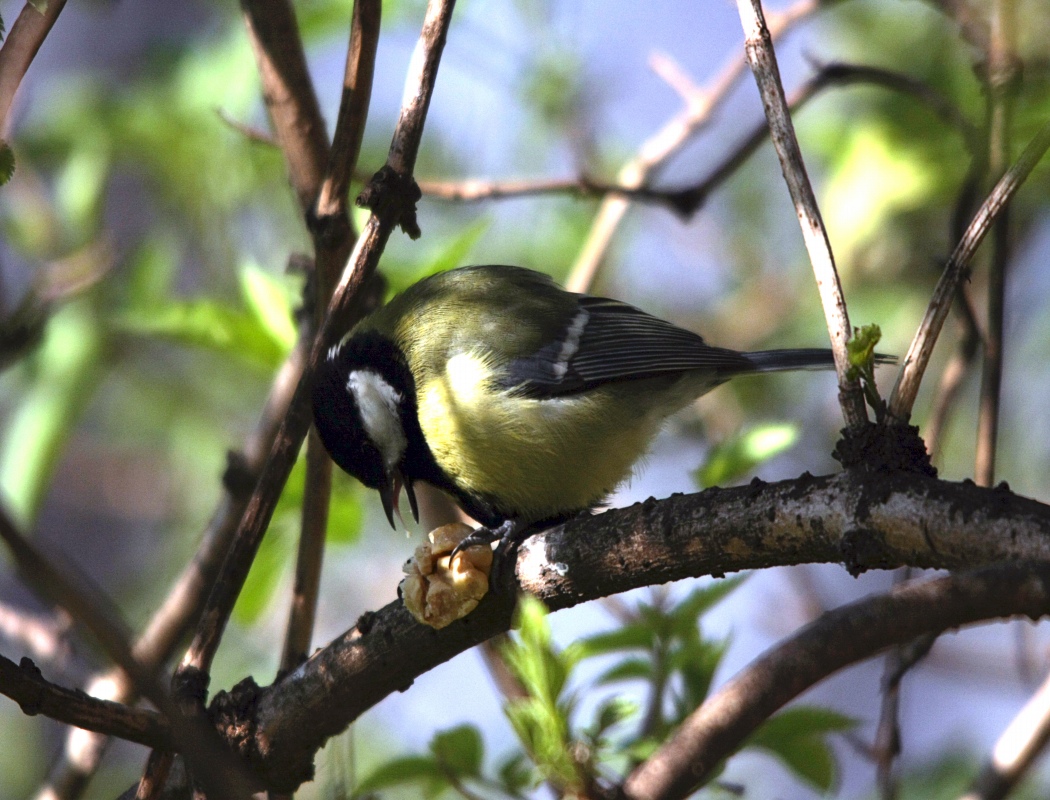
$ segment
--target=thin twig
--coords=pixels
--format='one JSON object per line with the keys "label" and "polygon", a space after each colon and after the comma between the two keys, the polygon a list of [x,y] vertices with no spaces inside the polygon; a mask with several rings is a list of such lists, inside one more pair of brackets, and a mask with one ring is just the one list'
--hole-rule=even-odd
{"label": "thin twig", "polygon": [[[356,0],[354,7],[344,80],[343,95],[327,169],[310,219],[315,249],[314,287],[316,294],[312,324],[307,326],[310,338],[320,328],[335,285],[354,240],[346,200],[350,178],[356,165],[367,117],[380,23],[380,3],[376,0]],[[309,651],[315,620],[331,491],[332,463],[315,430],[311,429],[307,442],[305,491],[293,593],[286,636],[279,670],[286,673],[299,663]]]}
{"label": "thin twig", "polygon": [[[713,113],[724,101],[744,71],[745,61],[740,55],[733,55],[707,89],[694,97],[684,109],[644,142],[634,158],[620,169],[614,183],[629,188],[640,188],[699,131],[707,125]],[[571,270],[566,286],[570,291],[583,292],[589,290],[607,253],[613,237],[630,206],[626,197],[607,196],[599,208],[584,245]],[[819,4],[816,0],[801,0],[778,15],[771,26],[771,35],[776,39],[815,10]]]}
{"label": "thin twig", "polygon": [[896,424],[906,424],[909,418],[934,346],[955,296],[957,285],[967,274],[969,263],[992,223],[1003,207],[1017,191],[1050,146],[1050,121],[1039,130],[1019,158],[1002,177],[982,204],[949,259],[936,287],[924,317],[906,355],[889,401],[889,418]]}
{"label": "thin twig", "polygon": [[[995,221],[991,234],[992,257],[990,266],[988,290],[988,307],[980,397],[975,462],[975,481],[981,486],[991,486],[994,480],[999,420],[1004,347],[1003,343],[1006,279],[1010,255],[1010,225],[1009,204],[1006,204]],[[1006,171],[1011,159],[1011,149],[1014,83],[1020,67],[1016,62],[1016,9],[1014,0],[995,0],[990,4],[991,16],[990,34],[987,55],[987,78],[989,173],[996,180]]]}
{"label": "thin twig", "polygon": [[200,772],[202,781],[231,798],[247,797],[243,777],[220,747],[215,731],[197,718],[184,717],[170,699],[154,670],[146,667],[136,659],[130,645],[130,633],[115,606],[83,575],[70,564],[61,569],[22,535],[4,507],[0,506],[0,536],[14,557],[23,575],[40,594],[61,606],[92,632],[110,658],[129,676],[139,692],[149,699],[167,718],[172,727],[174,740]]}
{"label": "thin twig", "polygon": [[[309,363],[298,386],[267,462],[201,619],[197,632],[178,672],[185,677],[207,673],[236,599],[309,425],[308,395],[313,375],[332,333],[332,318],[341,317],[345,307],[354,307],[366,282],[375,270],[384,246],[395,225],[415,224],[409,201],[395,194],[392,201],[376,206],[356,246],[330,305],[325,323],[312,349]],[[410,75],[406,100],[391,144],[386,181],[406,183],[410,180],[454,3],[450,0],[430,0],[420,42],[420,58],[413,59],[417,69]],[[382,184],[372,194],[379,195]]]}
{"label": "thin twig", "polygon": [[36,4],[27,2],[8,32],[0,51],[0,137],[7,137],[10,125],[9,113],[15,95],[30,65],[65,4],[65,0],[49,0],[43,10]]}
{"label": "thin twig", "polygon": [[[519,198],[542,194],[571,194],[581,197],[601,197],[612,195],[633,201],[665,205],[683,217],[689,217],[699,210],[713,191],[734,174],[768,138],[768,122],[763,118],[741,142],[700,183],[680,188],[657,188],[647,185],[634,187],[601,181],[586,175],[570,178],[492,180],[488,179],[442,180],[419,180],[419,186],[424,195],[450,201],[471,202]],[[969,147],[973,146],[977,132],[957,107],[929,85],[903,74],[873,66],[829,63],[819,66],[818,72],[792,93],[789,103],[790,110],[795,113],[826,88],[859,84],[878,86],[914,97],[941,119],[960,132]]]}
{"label": "thin twig", "polygon": [[1009,725],[996,742],[990,759],[985,765],[967,793],[959,800],[1000,800],[1008,796],[1022,778],[1027,774],[1050,740],[1050,675],[1044,682]]}
{"label": "thin twig", "polygon": [[995,566],[930,581],[902,585],[884,595],[866,598],[827,613],[749,665],[713,695],[683,723],[675,735],[628,777],[624,787],[626,796],[635,800],[668,800],[687,796],[777,710],[828,675],[899,642],[993,618],[1022,614],[1037,617],[1050,613],[1050,566],[1040,565]]}
{"label": "thin twig", "polygon": [[58,721],[152,747],[170,748],[172,744],[171,730],[167,718],[154,711],[131,708],[122,704],[90,697],[79,691],[69,689],[47,681],[37,666],[29,658],[22,658],[20,665],[0,655],[0,693],[18,703],[24,713],[30,716],[40,714]]}
{"label": "thin twig", "polygon": [[241,8],[261,79],[264,100],[289,171],[289,178],[303,212],[309,211],[318,194],[329,157],[329,144],[317,97],[306,66],[306,60],[294,10],[289,0],[241,0]]}
{"label": "thin twig", "polygon": [[[307,357],[308,343],[300,340],[279,371],[272,385],[258,423],[245,443],[243,453],[231,458],[224,493],[193,558],[176,580],[162,604],[134,645],[133,654],[144,666],[155,669],[169,660],[199,614],[249,499],[243,484],[253,484],[274,441],[280,420],[285,413]],[[68,733],[62,757],[51,769],[47,781],[37,794],[36,800],[72,800],[82,794],[90,776],[98,766],[107,741],[104,735],[75,730]],[[104,698],[124,703],[132,703],[136,694],[126,675],[119,669],[97,677],[89,682],[88,694],[98,695],[101,687]]]}
{"label": "thin twig", "polygon": [[859,381],[847,377],[849,366],[846,344],[852,334],[845,302],[829,241],[797,141],[785,98],[770,34],[764,19],[760,0],[738,0],[737,4],[745,35],[745,49],[761,95],[772,138],[799,220],[803,236],[813,269],[824,310],[838,377],[840,403],[847,426],[855,427],[867,423],[867,413]]}

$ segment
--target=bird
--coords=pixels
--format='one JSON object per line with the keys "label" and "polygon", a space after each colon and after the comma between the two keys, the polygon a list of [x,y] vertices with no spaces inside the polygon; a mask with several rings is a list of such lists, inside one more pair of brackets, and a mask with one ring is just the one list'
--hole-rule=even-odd
{"label": "bird", "polygon": [[465,512],[484,526],[469,538],[471,544],[514,537],[562,523],[603,503],[629,476],[668,416],[734,376],[789,370],[834,368],[830,349],[788,349],[739,352],[707,344],[701,336],[618,300],[567,291],[546,274],[506,264],[454,268],[422,279],[361,320],[326,350],[317,369],[312,394],[314,424],[334,463],[367,486],[377,490],[392,528],[403,488],[418,522],[414,484],[421,480],[447,493]]}

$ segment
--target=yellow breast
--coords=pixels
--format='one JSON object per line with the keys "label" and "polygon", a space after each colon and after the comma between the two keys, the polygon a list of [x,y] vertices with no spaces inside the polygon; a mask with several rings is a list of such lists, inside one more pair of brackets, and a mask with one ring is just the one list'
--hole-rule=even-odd
{"label": "yellow breast", "polygon": [[465,490],[497,498],[501,507],[527,519],[542,519],[597,504],[630,474],[631,466],[642,455],[660,423],[660,417],[645,412],[644,406],[630,403],[613,403],[606,389],[560,398],[541,400],[508,396],[492,385],[492,369],[483,358],[470,354],[459,354],[450,359],[443,374],[419,387],[418,410],[421,428],[438,465]]}

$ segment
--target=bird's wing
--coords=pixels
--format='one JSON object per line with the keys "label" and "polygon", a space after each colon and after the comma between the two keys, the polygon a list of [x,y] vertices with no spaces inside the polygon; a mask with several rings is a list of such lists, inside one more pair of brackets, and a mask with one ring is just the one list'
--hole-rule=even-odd
{"label": "bird's wing", "polygon": [[636,379],[677,372],[705,369],[726,377],[753,368],[749,360],[737,352],[708,346],[700,336],[642,311],[628,304],[604,298],[580,296],[576,311],[557,337],[530,356],[515,359],[508,364],[500,382],[503,388],[523,397],[550,398],[583,391],[608,382]]}

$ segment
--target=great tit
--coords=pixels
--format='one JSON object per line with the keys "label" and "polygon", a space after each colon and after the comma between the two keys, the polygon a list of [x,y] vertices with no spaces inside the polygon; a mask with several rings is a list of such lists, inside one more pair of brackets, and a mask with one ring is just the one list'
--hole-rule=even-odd
{"label": "great tit", "polygon": [[617,300],[567,292],[546,275],[520,267],[491,265],[457,268],[421,280],[364,319],[328,350],[315,378],[313,407],[316,428],[336,464],[378,492],[392,527],[402,486],[406,489],[413,515],[419,520],[413,482],[425,481],[447,493],[492,533],[486,540],[559,523],[601,503],[630,473],[667,416],[732,377],[750,373],[833,367],[832,352],[821,348],[741,352],[709,346],[700,336]]}

